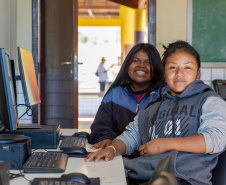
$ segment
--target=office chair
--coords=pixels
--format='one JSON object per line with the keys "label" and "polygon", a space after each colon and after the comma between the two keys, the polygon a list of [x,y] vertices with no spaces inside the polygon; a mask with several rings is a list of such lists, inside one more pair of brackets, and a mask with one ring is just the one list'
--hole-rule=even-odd
{"label": "office chair", "polygon": [[171,165],[172,165],[171,161],[172,157],[171,156],[167,156],[167,157],[161,160],[158,164],[155,170],[154,171],[152,176],[149,182],[146,182],[140,185],[178,185],[177,179],[170,173],[171,171]]}
{"label": "office chair", "polygon": [[226,149],[224,152],[219,155],[218,162],[216,166],[212,171],[212,181],[213,185],[222,185],[226,184],[226,172],[225,174],[226,170]]}

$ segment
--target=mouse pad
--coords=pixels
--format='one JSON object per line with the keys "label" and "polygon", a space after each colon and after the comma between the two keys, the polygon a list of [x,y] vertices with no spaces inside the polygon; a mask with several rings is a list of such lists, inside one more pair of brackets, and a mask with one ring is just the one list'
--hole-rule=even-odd
{"label": "mouse pad", "polygon": [[[31,185],[39,185],[39,181],[56,181],[60,179],[58,178],[34,178],[32,182],[31,181]],[[100,185],[100,178],[98,177],[96,178],[89,178],[91,182],[90,183],[89,185]],[[83,184],[82,182],[81,184]]]}

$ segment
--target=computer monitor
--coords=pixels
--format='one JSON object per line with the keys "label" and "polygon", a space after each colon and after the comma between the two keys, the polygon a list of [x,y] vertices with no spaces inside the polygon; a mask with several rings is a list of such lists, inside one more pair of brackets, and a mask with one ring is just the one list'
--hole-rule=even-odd
{"label": "computer monitor", "polygon": [[26,106],[29,107],[32,105],[38,104],[41,103],[38,88],[36,76],[33,59],[32,52],[29,51],[20,47],[17,47],[18,51],[18,61],[20,74],[21,82],[23,90],[24,97],[25,103]]}
{"label": "computer monitor", "polygon": [[13,84],[12,75],[10,67],[10,63],[9,56],[5,51],[5,49],[0,49],[0,91],[1,89],[0,96],[0,119],[1,125],[2,125],[6,128],[11,131],[15,131],[17,128],[18,122],[18,118],[16,102]]}

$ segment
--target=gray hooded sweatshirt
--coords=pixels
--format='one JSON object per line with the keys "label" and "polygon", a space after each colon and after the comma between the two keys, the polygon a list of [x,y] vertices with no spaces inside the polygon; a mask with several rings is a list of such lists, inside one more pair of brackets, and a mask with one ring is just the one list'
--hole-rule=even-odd
{"label": "gray hooded sweatshirt", "polygon": [[197,185],[212,185],[211,180],[212,176],[211,171],[215,166],[217,162],[218,156],[225,148],[226,144],[226,102],[219,97],[212,89],[211,87],[205,84],[201,80],[197,80],[192,83],[178,96],[172,96],[167,91],[163,95],[162,102],[157,102],[139,113],[129,125],[127,126],[125,131],[121,135],[116,138],[124,142],[126,146],[126,154],[128,155],[145,143],[156,138],[161,138],[184,137],[195,135],[202,133],[205,139],[206,149],[206,153],[202,154],[172,151],[153,156],[147,157],[142,156],[134,159],[128,160],[125,164],[125,168],[129,177],[140,180],[149,180],[159,161],[169,155],[172,155],[173,167],[173,174],[177,177],[186,180],[192,184]]}

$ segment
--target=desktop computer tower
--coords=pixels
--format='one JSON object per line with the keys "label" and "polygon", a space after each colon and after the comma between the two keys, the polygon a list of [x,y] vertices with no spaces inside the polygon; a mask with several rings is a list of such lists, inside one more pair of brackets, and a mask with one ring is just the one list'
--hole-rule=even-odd
{"label": "desktop computer tower", "polygon": [[7,131],[6,133],[14,134],[23,135],[27,136],[31,138],[31,145],[32,149],[56,149],[58,145],[60,136],[60,125],[41,125],[40,124],[41,128],[22,128],[18,129],[15,131]]}
{"label": "desktop computer tower", "polygon": [[23,164],[28,158],[31,154],[31,140],[29,137],[26,141],[18,143],[14,143],[0,144],[0,162],[4,162],[9,161],[10,163],[10,169],[21,169],[23,165]]}

